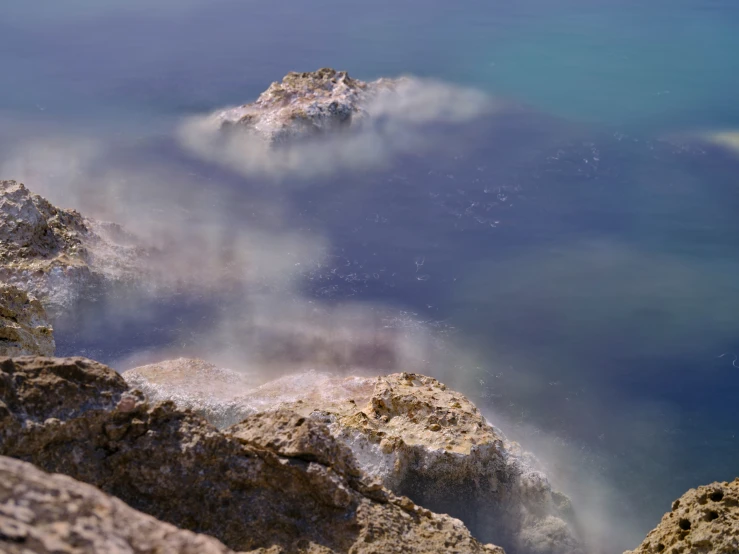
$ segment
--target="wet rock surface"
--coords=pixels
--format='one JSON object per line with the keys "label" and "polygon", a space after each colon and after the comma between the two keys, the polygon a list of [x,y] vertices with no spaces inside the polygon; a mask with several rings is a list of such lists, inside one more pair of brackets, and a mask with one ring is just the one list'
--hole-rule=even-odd
{"label": "wet rock surface", "polygon": [[346,127],[366,115],[367,104],[379,93],[393,88],[405,80],[399,79],[381,79],[371,82],[366,82],[350,77],[346,71],[339,71],[329,68],[323,68],[313,72],[289,72],[281,82],[275,82],[252,103],[218,112],[215,116],[217,123],[224,128],[235,126],[249,130],[271,142],[277,142]]}
{"label": "wet rock surface", "polygon": [[97,553],[122,554],[178,553],[185,554],[225,554],[233,552],[213,538],[184,531],[130,508],[123,502],[102,492],[98,489],[65,476],[48,474],[29,464],[12,458],[0,457],[0,551],[7,554],[93,554]]}
{"label": "wet rock surface", "polygon": [[736,554],[739,550],[739,478],[731,482],[718,482],[690,490],[673,503],[671,511],[667,513],[657,527],[649,533],[643,543],[634,550],[624,554]]}
{"label": "wet rock surface", "polygon": [[32,294],[42,302],[53,319],[81,297],[99,294],[108,284],[133,281],[140,273],[139,260],[146,255],[145,249],[135,245],[135,240],[114,223],[100,222],[85,218],[77,211],[58,208],[40,196],[31,192],[21,183],[11,180],[0,181],[0,279]]}
{"label": "wet rock surface", "polygon": [[128,389],[118,373],[94,362],[77,359],[26,359],[0,361],[0,453],[30,462],[46,471],[62,473],[96,486],[141,511],[185,529],[214,536],[235,550],[263,550],[267,552],[353,553],[418,552],[501,553],[503,549],[478,543],[459,520],[430,512],[363,476],[350,449],[333,437],[326,423],[289,410],[277,410],[267,414],[256,414],[228,430],[220,431],[189,411],[179,410],[172,401],[149,405],[140,393]]}
{"label": "wet rock surface", "polygon": [[[401,373],[376,378],[344,377],[309,373],[281,378],[240,395],[237,387],[231,388],[231,396],[221,396],[218,402],[200,402],[197,395],[190,394],[183,401],[181,388],[170,399],[196,409],[213,424],[224,427],[259,411],[286,409],[325,424],[336,439],[351,450],[362,473],[376,479],[397,494],[406,495],[426,508],[462,519],[477,538],[503,545],[508,552],[547,553],[574,553],[583,551],[577,536],[569,499],[553,489],[535,459],[489,424],[469,400],[432,378],[417,374]],[[124,373],[124,378],[140,385],[149,377],[156,382],[156,399],[168,398],[167,377],[143,367],[135,371]],[[174,363],[169,366],[171,379],[176,382],[180,373]]]}
{"label": "wet rock surface", "polygon": [[30,355],[53,356],[55,349],[53,330],[44,308],[36,298],[13,286],[0,284],[0,356],[19,356]]}
{"label": "wet rock surface", "polygon": [[256,387],[258,382],[243,373],[222,368],[201,359],[179,358],[146,365],[124,372],[123,376],[130,387],[143,391],[150,402],[174,401],[179,408],[191,410],[205,418],[211,423],[222,429],[241,421],[245,415],[239,404],[231,401],[235,392]]}

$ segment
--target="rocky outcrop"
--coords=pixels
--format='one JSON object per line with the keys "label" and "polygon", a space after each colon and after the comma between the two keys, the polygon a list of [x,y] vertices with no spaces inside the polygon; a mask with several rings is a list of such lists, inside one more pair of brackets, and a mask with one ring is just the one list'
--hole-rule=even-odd
{"label": "rocky outcrop", "polygon": [[40,196],[29,191],[23,184],[11,180],[0,182],[0,279],[32,294],[42,302],[51,316],[55,317],[81,297],[94,295],[108,284],[133,280],[139,273],[139,259],[147,254],[131,237],[115,224],[99,222],[85,218],[76,211],[57,208]]}
{"label": "rocky outcrop", "polygon": [[671,511],[666,514],[658,526],[648,534],[643,543],[634,550],[624,554],[736,554],[739,550],[739,478],[731,482],[715,483],[690,490],[673,503]]}
{"label": "rocky outcrop", "polygon": [[0,356],[19,356],[30,355],[53,356],[55,348],[53,330],[48,320],[46,312],[39,301],[25,292],[13,286],[2,284],[0,288]]}
{"label": "rocky outcrop", "polygon": [[[247,392],[245,387],[231,387],[225,395],[219,382],[227,373],[213,371],[213,382],[218,394],[204,403],[201,398],[208,395],[207,378],[201,375],[202,387],[195,393],[177,385],[189,371],[188,364],[169,363],[166,373],[144,367],[124,374],[125,379],[159,400],[167,398],[194,409],[216,425],[225,427],[258,411],[286,409],[326,425],[334,437],[351,450],[362,473],[377,479],[396,494],[406,495],[426,508],[461,518],[477,538],[503,545],[508,552],[573,554],[582,551],[574,527],[571,507],[567,497],[553,490],[535,459],[489,424],[469,400],[430,377],[405,373],[376,378],[349,377],[345,378],[313,373],[284,377]],[[224,381],[234,383],[235,376]]]}
{"label": "rocky outcrop", "polygon": [[284,140],[347,127],[366,115],[367,104],[379,93],[395,87],[404,80],[392,79],[380,79],[369,83],[350,77],[346,71],[325,68],[312,72],[289,72],[281,82],[274,82],[252,103],[215,113],[215,119],[221,127],[237,126],[249,130],[271,142],[279,142]]}
{"label": "rocky outcrop", "polygon": [[188,554],[229,554],[233,552],[213,538],[178,529],[133,509],[118,499],[112,497],[91,486],[62,475],[50,475],[27,463],[10,458],[0,457],[0,551],[7,554],[94,554],[98,553],[119,554],[149,554],[153,552]]}
{"label": "rocky outcrop", "polygon": [[311,72],[290,72],[279,82],[274,82],[252,103],[186,118],[176,131],[177,142],[192,154],[210,163],[215,163],[247,176],[257,175],[272,178],[310,179],[348,170],[354,171],[385,167],[398,155],[445,150],[451,128],[486,117],[503,109],[503,104],[482,92],[436,81],[411,77],[385,78],[366,82],[351,77],[344,71],[324,68]]}
{"label": "rocky outcrop", "polygon": [[461,522],[448,516],[438,515],[364,477],[347,445],[333,437],[326,422],[285,409],[253,415],[230,429],[219,431],[191,412],[177,409],[172,401],[150,405],[139,392],[130,390],[116,372],[99,364],[81,359],[20,358],[0,360],[0,454],[28,461],[47,471],[62,473],[95,486],[122,499],[136,509],[183,528],[216,537],[235,550],[267,549],[269,553],[386,553],[417,552],[502,553],[502,549],[477,542]]}
{"label": "rocky outcrop", "polygon": [[81,417],[90,411],[97,412],[114,410],[129,388],[120,375],[106,366],[84,358],[52,358],[27,356],[16,358],[0,358],[0,442],[10,440],[20,428],[33,428],[50,420],[67,420]]}

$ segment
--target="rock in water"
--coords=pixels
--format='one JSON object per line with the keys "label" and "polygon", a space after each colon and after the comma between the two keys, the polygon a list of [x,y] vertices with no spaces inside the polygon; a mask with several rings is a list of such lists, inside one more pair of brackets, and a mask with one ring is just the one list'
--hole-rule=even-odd
{"label": "rock in water", "polygon": [[[507,551],[543,554],[573,554],[583,551],[574,528],[572,509],[568,498],[552,489],[544,473],[538,469],[538,462],[487,422],[474,405],[461,394],[451,390],[435,379],[421,375],[402,373],[376,378],[351,377],[343,378],[311,373],[282,378],[245,393],[246,386],[230,388],[230,396],[216,383],[223,378],[223,370],[213,371],[213,380],[220,394],[208,397],[208,386],[190,392],[178,384],[189,370],[186,360],[168,363],[166,374],[150,366],[123,373],[124,378],[157,400],[169,399],[195,410],[217,426],[226,427],[258,411],[287,409],[326,424],[335,438],[350,448],[362,472],[377,479],[396,494],[407,495],[417,503],[436,512],[447,513],[462,520],[479,539],[503,545]],[[201,374],[202,384],[208,380]]]}
{"label": "rock in water", "polygon": [[659,525],[649,533],[643,543],[636,549],[624,554],[735,554],[739,552],[739,478],[731,482],[715,483],[690,490],[673,503],[672,510],[663,517]]}
{"label": "rock in water", "polygon": [[347,170],[355,171],[387,166],[398,155],[446,151],[452,127],[478,120],[502,109],[504,104],[479,91],[414,77],[384,78],[369,82],[350,77],[345,71],[324,68],[314,72],[290,73],[279,82],[275,82],[252,103],[224,109],[205,115],[186,118],[177,130],[177,139],[181,146],[202,159],[222,165],[247,176],[258,175],[273,178],[308,179]]}
{"label": "rock in water", "polygon": [[110,368],[83,359],[7,358],[0,361],[0,453],[34,463],[47,471],[64,473],[117,496],[136,509],[183,528],[213,535],[235,550],[256,550],[267,553],[428,553],[503,554],[502,549],[476,541],[460,520],[433,513],[362,475],[350,449],[332,436],[327,423],[285,409],[252,416],[222,433],[191,412],[178,410],[171,401],[150,406],[139,392],[128,390],[122,378]]}
{"label": "rock in water", "polygon": [[149,554],[153,552],[188,554],[232,554],[230,550],[214,538],[181,530],[134,510],[121,501],[105,494],[98,489],[65,476],[48,474],[25,462],[0,456],[0,551],[7,554]]}
{"label": "rock in water", "polygon": [[348,126],[365,115],[367,103],[379,93],[397,86],[403,79],[380,79],[369,83],[350,77],[346,71],[324,68],[314,72],[289,72],[281,82],[275,82],[252,103],[218,112],[215,116],[221,127],[237,126],[253,131],[270,142],[278,142],[329,130],[336,130]]}
{"label": "rock in water", "polygon": [[[76,211],[57,208],[40,196],[32,193],[21,183],[10,180],[0,182],[0,279],[32,294],[42,302],[53,319],[81,297],[94,295],[97,290],[111,283],[131,280],[139,274],[137,259],[145,254],[142,248],[131,245],[132,239],[115,224],[100,222],[85,218]],[[119,240],[124,234],[128,240]]]}
{"label": "rock in water", "polygon": [[29,355],[54,356],[55,342],[53,336],[53,331],[43,307],[37,299],[16,287],[2,284],[0,288],[0,356],[20,356]]}

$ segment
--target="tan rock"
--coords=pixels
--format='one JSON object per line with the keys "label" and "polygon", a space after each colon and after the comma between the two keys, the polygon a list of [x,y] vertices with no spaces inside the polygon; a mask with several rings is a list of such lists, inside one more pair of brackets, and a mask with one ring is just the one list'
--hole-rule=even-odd
{"label": "tan rock", "polygon": [[220,125],[226,127],[235,125],[252,131],[272,142],[348,127],[355,119],[364,117],[367,103],[379,92],[393,87],[403,80],[381,79],[370,83],[351,78],[346,71],[324,68],[313,72],[289,72],[281,82],[274,82],[252,103],[218,112],[215,117]]}
{"label": "tan rock", "polygon": [[118,499],[112,497],[91,486],[62,475],[48,474],[25,462],[0,456],[0,551],[6,554],[98,554],[149,554],[153,552],[172,554],[228,554],[232,552],[216,539],[175,528],[131,508]]}
{"label": "tan rock", "polygon": [[30,355],[53,356],[55,348],[53,330],[48,320],[46,312],[41,304],[36,298],[13,286],[1,284],[0,289],[0,356],[19,356]]}
{"label": "tan rock", "polygon": [[718,482],[690,490],[673,503],[672,510],[665,515],[657,527],[649,533],[643,543],[634,550],[624,554],[735,554],[739,552],[739,478],[731,482]]}
{"label": "tan rock", "polygon": [[[145,381],[150,375],[156,382],[156,399],[169,398],[182,405],[192,407],[214,424],[224,428],[258,411],[286,409],[326,424],[334,437],[350,448],[361,471],[397,494],[406,495],[425,508],[460,518],[480,540],[501,544],[510,552],[573,554],[582,551],[572,520],[572,508],[567,497],[553,490],[535,459],[489,424],[469,399],[432,378],[416,374],[400,373],[377,378],[339,377],[315,373],[307,373],[281,378],[247,392],[237,387],[230,389],[231,396],[221,394],[217,400],[201,401],[208,387],[199,389],[198,395],[185,392],[176,386],[170,389],[163,374],[140,368],[132,374],[124,373],[125,378],[151,395]],[[177,376],[176,363],[169,369]]]}
{"label": "tan rock", "polygon": [[47,471],[63,473],[93,485],[124,500],[134,508],[185,529],[210,534],[234,549],[292,553],[392,553],[413,552],[502,553],[502,549],[477,542],[461,522],[446,515],[437,515],[363,477],[349,449],[331,435],[326,423],[284,409],[252,416],[229,431],[220,432],[189,411],[179,411],[171,401],[151,406],[134,392],[128,391],[116,372],[88,360],[26,359],[0,361],[0,401],[5,411],[0,413],[0,453],[32,462]]}
{"label": "tan rock", "polygon": [[139,273],[137,260],[145,255],[145,251],[135,244],[135,240],[115,224],[95,221],[84,217],[76,211],[57,208],[40,196],[29,191],[23,184],[10,180],[0,182],[0,279],[32,294],[42,302],[51,316],[55,317],[79,298],[91,295],[109,283],[133,280]]}

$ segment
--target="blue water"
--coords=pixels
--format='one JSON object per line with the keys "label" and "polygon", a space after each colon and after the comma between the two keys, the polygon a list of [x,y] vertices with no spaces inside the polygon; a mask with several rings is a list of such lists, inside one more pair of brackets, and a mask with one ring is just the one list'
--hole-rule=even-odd
{"label": "blue water", "polygon": [[[616,494],[610,507],[630,531],[609,536],[606,552],[622,552],[654,525],[673,499],[693,485],[736,478],[739,371],[731,362],[739,351],[739,222],[739,160],[730,152],[696,139],[696,132],[739,128],[739,5],[728,0],[630,1],[528,0],[512,3],[387,0],[351,5],[333,0],[268,2],[202,1],[33,3],[5,0],[0,8],[0,151],[12,158],[20,143],[50,136],[93,137],[97,144],[115,143],[118,167],[142,169],[162,158],[227,204],[234,226],[248,213],[251,223],[270,231],[270,218],[259,206],[279,203],[281,216],[296,233],[322,233],[337,264],[313,272],[299,284],[305,296],[326,303],[358,301],[388,304],[449,328],[455,345],[475,360],[445,376],[505,421],[508,431],[533,447],[539,432],[579,452]],[[406,155],[384,170],[349,172],[290,188],[248,179],[191,158],[167,138],[184,116],[251,99],[287,71],[341,67],[362,78],[408,73],[481,89],[517,108],[458,129],[441,155]],[[202,297],[153,309],[152,326],[119,321],[94,333],[60,329],[61,353],[84,351],[110,362],[135,349],[179,340],[178,328],[159,325],[162,319],[180,320],[196,310],[202,318],[188,324],[194,332],[219,318]],[[55,180],[59,167],[33,167],[46,184]]]}

